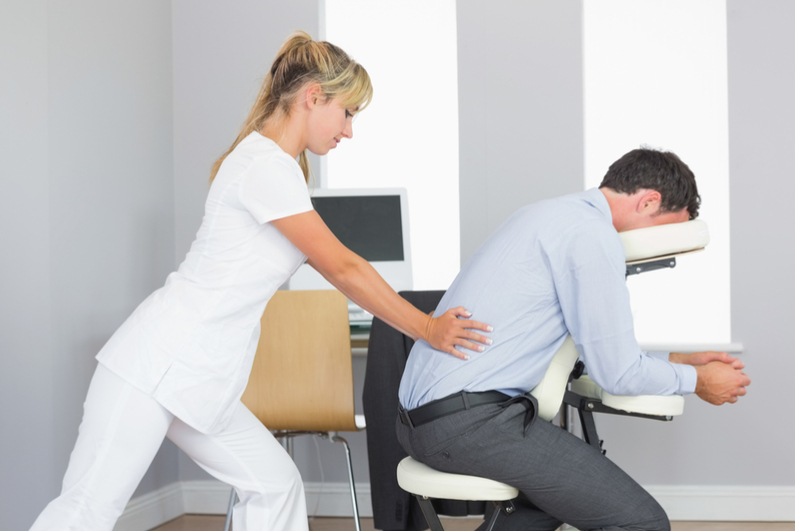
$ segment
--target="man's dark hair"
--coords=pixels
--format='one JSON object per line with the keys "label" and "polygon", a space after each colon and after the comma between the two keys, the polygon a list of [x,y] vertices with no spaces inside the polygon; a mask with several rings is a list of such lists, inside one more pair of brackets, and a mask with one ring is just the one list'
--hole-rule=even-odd
{"label": "man's dark hair", "polygon": [[686,207],[692,220],[698,216],[699,205],[701,201],[693,173],[689,168],[676,154],[645,148],[638,148],[627,153],[610,166],[599,188],[609,188],[620,193],[633,194],[642,189],[655,190],[661,194],[660,213],[679,211]]}

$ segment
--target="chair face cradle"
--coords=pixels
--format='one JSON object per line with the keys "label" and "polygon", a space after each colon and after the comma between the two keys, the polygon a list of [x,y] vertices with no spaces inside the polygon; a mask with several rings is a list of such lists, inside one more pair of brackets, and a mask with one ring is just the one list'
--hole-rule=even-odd
{"label": "chair face cradle", "polygon": [[[583,430],[583,440],[603,453],[593,417],[594,412],[668,421],[683,413],[684,398],[678,395],[666,396],[615,396],[605,392],[598,385],[585,375],[573,339],[569,336],[556,354],[541,383],[530,392],[538,402],[538,416],[549,422],[560,412],[561,427],[567,430],[569,422],[566,405],[577,409]],[[677,256],[702,250],[710,242],[706,223],[698,219],[686,222],[657,226],[620,233],[625,250],[627,265],[627,276],[675,266]],[[442,530],[438,517],[427,498],[439,498],[469,500],[475,499],[493,501],[503,510],[494,512],[489,528],[490,530],[499,514],[511,515],[512,506],[503,504],[504,497],[493,495],[488,498],[489,490],[484,485],[470,480],[491,481],[480,478],[438,472],[407,457],[398,465],[398,482],[402,488],[416,496],[433,531]],[[469,487],[474,494],[461,493],[462,485]],[[498,483],[502,488],[512,488]]]}

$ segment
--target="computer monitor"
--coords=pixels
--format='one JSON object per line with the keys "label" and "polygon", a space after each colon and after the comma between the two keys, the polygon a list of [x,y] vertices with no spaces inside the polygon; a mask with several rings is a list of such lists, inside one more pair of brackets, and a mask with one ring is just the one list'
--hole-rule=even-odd
{"label": "computer monitor", "polygon": [[[345,246],[368,261],[395,291],[411,290],[413,286],[412,277],[408,207],[406,190],[402,188],[358,189],[316,189],[311,194],[315,209],[330,229]],[[335,288],[309,265],[303,264],[289,281],[289,290],[324,289]]]}

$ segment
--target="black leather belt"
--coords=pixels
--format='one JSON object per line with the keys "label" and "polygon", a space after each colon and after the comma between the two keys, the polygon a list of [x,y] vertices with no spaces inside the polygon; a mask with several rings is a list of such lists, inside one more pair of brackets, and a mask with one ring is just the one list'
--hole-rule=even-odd
{"label": "black leather belt", "polygon": [[416,427],[449,415],[478,406],[508,401],[511,397],[503,393],[496,391],[475,392],[471,393],[463,391],[452,395],[442,398],[408,411],[399,406],[399,416],[404,425]]}

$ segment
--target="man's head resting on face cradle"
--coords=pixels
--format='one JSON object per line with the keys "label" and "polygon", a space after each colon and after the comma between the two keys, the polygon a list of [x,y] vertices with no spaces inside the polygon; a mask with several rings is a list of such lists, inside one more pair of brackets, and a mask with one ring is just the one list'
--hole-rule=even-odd
{"label": "man's head resting on face cradle", "polygon": [[698,191],[693,172],[676,154],[645,148],[639,148],[629,152],[613,163],[608,170],[599,188],[606,197],[611,210],[614,226],[618,232],[671,223],[687,221],[697,217],[701,200]]}

